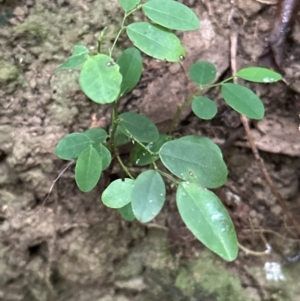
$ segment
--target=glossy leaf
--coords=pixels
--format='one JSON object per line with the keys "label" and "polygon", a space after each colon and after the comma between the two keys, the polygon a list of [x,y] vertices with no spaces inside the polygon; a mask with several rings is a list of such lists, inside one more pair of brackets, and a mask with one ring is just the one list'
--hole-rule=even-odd
{"label": "glossy leaf", "polygon": [[120,129],[123,133],[129,137],[133,137],[141,142],[155,142],[159,137],[159,133],[157,128],[153,122],[145,116],[132,112],[127,112],[119,115],[120,122],[119,123]]}
{"label": "glossy leaf", "polygon": [[119,95],[122,81],[122,76],[119,71],[119,65],[114,62],[112,58],[106,55],[102,54],[98,54],[93,56],[86,60],[82,67],[79,78],[79,83],[81,88],[86,95],[94,102],[102,104],[111,103],[117,99]]}
{"label": "glossy leaf", "polygon": [[221,158],[223,158],[223,155],[221,150],[219,146],[210,139],[208,137],[202,136],[192,135],[188,135],[180,138],[178,139],[182,141],[187,141],[199,144],[211,149],[215,152],[218,153]]}
{"label": "glossy leaf", "polygon": [[62,138],[58,143],[55,150],[56,155],[60,158],[65,160],[69,160],[76,159],[84,149],[86,149],[92,142],[90,138],[86,135],[82,133],[72,133]]}
{"label": "glossy leaf", "polygon": [[230,83],[226,83],[222,85],[221,93],[226,103],[237,112],[246,116],[253,119],[262,119],[264,116],[264,106],[262,102],[254,92],[247,88],[243,86],[236,84]]}
{"label": "glossy leaf", "polygon": [[209,62],[205,61],[198,61],[190,67],[189,71],[189,75],[192,81],[200,85],[211,84],[209,83],[213,82],[216,77],[216,71],[217,71],[215,66]]}
{"label": "glossy leaf", "polygon": [[133,188],[134,182],[134,180],[126,178],[124,181],[121,179],[116,180],[110,183],[109,185],[104,191],[102,195],[102,201],[107,207],[114,208],[121,208],[131,202],[131,196]]}
{"label": "glossy leaf", "polygon": [[101,175],[102,169],[101,159],[98,154],[97,150],[92,146],[90,146],[81,153],[78,158],[76,162],[75,173],[75,179],[78,187],[81,191],[85,192],[89,192],[95,187],[99,180]]}
{"label": "glossy leaf", "polygon": [[132,206],[130,202],[129,204],[128,204],[123,207],[119,209],[118,210],[122,217],[127,221],[131,221],[135,220],[135,217],[132,210]]}
{"label": "glossy leaf", "polygon": [[120,3],[122,8],[124,11],[128,11],[134,9],[140,2],[140,0],[119,0]]}
{"label": "glossy leaf", "polygon": [[221,186],[226,183],[227,173],[228,173],[227,168],[222,158],[219,153],[206,145],[179,139],[165,143],[160,149],[159,154],[161,160],[165,167],[178,177],[183,180],[195,183],[208,188],[216,188]]}
{"label": "glossy leaf", "polygon": [[135,216],[140,222],[145,223],[150,221],[157,216],[157,215],[161,210],[164,204],[165,200],[165,196],[166,192],[165,185],[162,178],[158,172],[153,170],[149,170],[142,173],[136,178],[133,189],[132,194],[132,209]]}
{"label": "glossy leaf", "polygon": [[195,97],[192,102],[192,110],[195,115],[200,118],[205,120],[209,120],[213,118],[216,115],[217,111],[217,105],[213,101],[206,97],[198,96],[200,97]]}
{"label": "glossy leaf", "polygon": [[103,145],[100,143],[94,143],[93,146],[96,150],[97,151],[100,158],[101,158],[102,166],[102,171],[106,169],[107,169],[111,162],[111,154],[109,150]]}
{"label": "glossy leaf", "polygon": [[84,132],[85,136],[86,135],[94,142],[100,142],[98,143],[104,142],[107,138],[107,134],[105,130],[101,128],[91,128]]}
{"label": "glossy leaf", "polygon": [[227,261],[232,261],[236,259],[238,251],[238,244],[236,235],[232,221],[228,213],[219,199],[214,193],[193,183],[183,183],[185,182],[179,184],[176,196],[176,201],[180,215],[187,227],[206,247]]}
{"label": "glossy leaf", "polygon": [[235,76],[249,81],[263,83],[273,83],[278,81],[282,79],[282,76],[278,73],[266,68],[258,67],[249,67],[239,70],[235,75]]}
{"label": "glossy leaf", "polygon": [[178,62],[185,56],[186,52],[177,36],[166,29],[162,27],[152,24],[145,22],[136,22],[127,26],[127,34],[129,38],[137,48],[138,48],[144,53],[157,59],[164,60],[171,62]]}
{"label": "glossy leaf", "polygon": [[56,72],[63,70],[75,69],[81,67],[81,66],[85,61],[88,57],[89,51],[84,45],[75,45],[73,49],[73,52],[71,56],[61,65],[56,68],[55,71]]}
{"label": "glossy leaf", "polygon": [[[134,165],[139,166],[143,166],[148,165],[155,161],[159,158],[158,154],[153,156],[142,147],[138,144],[135,144],[132,149],[130,155],[130,160]],[[171,138],[171,137],[167,135],[160,135],[159,139],[155,142],[151,142],[147,144],[145,144],[145,147],[153,153],[158,153],[159,150],[164,143],[172,139]]]}
{"label": "glossy leaf", "polygon": [[120,72],[122,75],[122,81],[120,94],[121,96],[129,92],[136,86],[140,79],[142,74],[142,58],[140,53],[138,49],[132,47],[127,49],[121,54],[117,60],[117,63],[120,67]]}
{"label": "glossy leaf", "polygon": [[200,27],[200,23],[197,17],[193,11],[189,8],[183,4],[175,1],[169,0],[152,0],[145,2],[142,7],[145,14],[149,19],[158,24],[169,29],[185,31],[198,29]]}

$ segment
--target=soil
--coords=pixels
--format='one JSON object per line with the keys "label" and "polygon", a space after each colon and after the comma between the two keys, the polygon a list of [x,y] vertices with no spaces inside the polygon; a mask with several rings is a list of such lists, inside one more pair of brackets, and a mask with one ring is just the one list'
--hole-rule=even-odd
{"label": "soil", "polygon": [[[77,82],[78,72],[54,73],[54,69],[71,53],[74,44],[83,44],[93,49],[101,31],[108,25],[107,39],[102,48],[107,49],[116,33],[122,12],[117,1],[87,0],[0,0],[0,218],[0,299],[7,301],[48,300],[75,301],[178,300],[224,301],[233,300],[275,300],[296,301],[299,297],[299,237],[300,199],[299,195],[300,139],[298,129],[298,117],[300,94],[300,22],[296,22],[287,46],[283,69],[285,81],[270,85],[248,84],[263,101],[266,107],[266,117],[261,121],[250,123],[250,131],[262,159],[255,159],[239,116],[225,106],[216,90],[210,91],[209,96],[218,102],[219,114],[210,122],[202,122],[190,113],[189,107],[183,112],[175,135],[191,133],[210,136],[224,149],[224,156],[230,172],[227,185],[216,191],[228,209],[234,222],[241,247],[237,261],[229,264],[222,262],[197,242],[180,221],[171,190],[168,204],[156,220],[148,226],[126,222],[115,212],[104,207],[99,199],[104,185],[116,175],[106,174],[92,192],[85,194],[76,189],[73,170],[69,168],[55,184],[49,198],[45,199],[54,180],[66,165],[54,155],[55,146],[63,135],[98,125],[106,127],[110,118],[108,106],[100,107],[86,98],[80,90]],[[217,66],[219,80],[231,75],[232,57],[238,67],[257,65],[257,60],[265,48],[276,8],[275,1],[249,0],[225,0],[203,1],[185,0],[185,4],[193,8],[201,20],[201,30],[179,34],[188,53],[182,64],[170,64],[145,57],[143,78],[135,90],[121,101],[120,109],[137,111],[150,117],[162,131],[167,131],[177,107],[190,94],[194,87],[188,83],[186,75],[191,64],[199,60],[208,60]],[[260,164],[263,160],[274,187],[268,185]],[[237,35],[237,56],[232,56],[230,39]],[[270,267],[284,270],[276,279],[269,274]],[[118,46],[128,45],[123,36]]]}

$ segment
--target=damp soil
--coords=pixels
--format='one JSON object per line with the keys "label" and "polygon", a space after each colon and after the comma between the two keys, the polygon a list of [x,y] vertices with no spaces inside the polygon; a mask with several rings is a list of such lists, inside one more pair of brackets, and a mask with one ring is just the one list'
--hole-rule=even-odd
{"label": "damp soil", "polygon": [[[181,222],[174,201],[174,193],[170,190],[168,202],[160,215],[148,226],[126,222],[115,212],[104,207],[100,201],[100,196],[106,184],[117,176],[118,168],[104,174],[99,184],[91,193],[83,194],[76,188],[72,167],[62,174],[46,200],[51,185],[66,165],[54,155],[55,146],[61,137],[75,131],[82,131],[92,126],[107,127],[110,119],[109,107],[100,107],[86,98],[80,90],[77,82],[78,72],[54,73],[54,69],[71,53],[74,44],[83,44],[94,50],[98,36],[105,26],[109,27],[103,49],[108,49],[118,29],[121,13],[117,1],[89,0],[0,0],[0,299],[8,301],[87,300],[92,301],[219,300],[274,300],[297,301],[299,294],[299,238],[300,199],[299,195],[300,139],[298,128],[298,116],[300,100],[300,23],[296,21],[286,47],[283,69],[285,80],[272,85],[248,84],[264,102],[267,114],[262,121],[250,122],[250,132],[261,158],[255,158],[239,116],[226,107],[217,90],[210,91],[208,95],[218,103],[218,115],[210,122],[201,121],[191,114],[190,108],[185,108],[175,131],[176,135],[190,134],[207,135],[222,147],[229,172],[228,184],[216,191],[227,208],[234,222],[241,247],[237,261],[229,264],[222,262],[197,242]],[[120,102],[120,110],[140,112],[151,118],[162,131],[167,131],[178,106],[190,95],[194,88],[187,80],[188,68],[197,60],[208,60],[217,66],[219,81],[231,75],[233,61],[239,68],[256,65],[258,58],[265,49],[276,9],[276,1],[244,0],[230,1],[226,0],[202,1],[187,0],[182,2],[194,9],[201,21],[201,30],[179,34],[188,53],[182,64],[170,64],[145,57],[143,77],[134,91]],[[284,271],[278,279],[269,280],[265,269],[276,264]],[[260,164],[262,160],[274,186],[269,186]],[[229,41],[237,36],[236,55],[232,55],[233,45]],[[129,44],[122,36],[118,48]]]}

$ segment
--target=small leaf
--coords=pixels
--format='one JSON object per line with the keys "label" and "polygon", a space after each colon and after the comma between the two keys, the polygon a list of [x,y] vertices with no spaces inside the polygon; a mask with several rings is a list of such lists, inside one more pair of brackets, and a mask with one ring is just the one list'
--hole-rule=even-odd
{"label": "small leaf", "polygon": [[81,191],[85,192],[89,192],[95,187],[99,180],[101,175],[102,169],[101,159],[98,154],[94,147],[90,146],[82,152],[79,156],[76,163],[75,172],[75,179],[78,187]]}
{"label": "small leaf", "polygon": [[140,0],[119,0],[120,3],[122,8],[124,11],[128,11],[134,9],[140,2]]}
{"label": "small leaf", "polygon": [[219,154],[222,159],[223,157],[223,155],[221,150],[219,146],[210,139],[207,137],[203,136],[191,135],[180,137],[179,140],[184,141],[188,141],[199,144],[211,149],[215,152]]}
{"label": "small leaf", "polygon": [[94,142],[100,143],[105,142],[105,141],[107,138],[107,134],[105,130],[101,128],[91,128],[84,132],[85,136],[86,135]]}
{"label": "small leaf", "polygon": [[120,126],[118,126],[115,133],[114,138],[114,142],[116,146],[119,146],[124,145],[130,142],[131,141],[130,138],[123,133]]}
{"label": "small leaf", "polygon": [[216,115],[217,111],[217,105],[213,101],[206,97],[198,96],[200,97],[195,97],[192,102],[192,110],[196,116],[200,118],[205,120],[209,120],[213,118]]}
{"label": "small leaf", "polygon": [[250,118],[255,119],[262,119],[264,116],[264,106],[262,102],[254,92],[247,88],[243,86],[236,84],[226,83],[222,85],[221,93],[226,103],[232,108],[239,113],[245,115]]}
{"label": "small leaf", "polygon": [[136,86],[139,81],[142,74],[142,58],[140,54],[139,50],[133,47],[127,49],[121,54],[117,60],[117,63],[120,67],[120,72],[122,75],[122,82],[120,94],[121,96],[129,92]]}
{"label": "small leaf", "polygon": [[119,209],[118,210],[122,217],[127,221],[133,221],[135,218],[134,213],[133,215],[132,207],[131,203],[130,203],[125,206]]}
{"label": "small leaf", "polygon": [[273,71],[266,68],[258,67],[248,67],[240,70],[235,74],[235,76],[249,81],[263,83],[273,83],[278,81],[282,79],[282,76],[278,73]]}
{"label": "small leaf", "polygon": [[109,150],[104,146],[100,143],[94,143],[93,146],[96,150],[97,151],[100,158],[101,158],[102,166],[102,171],[106,169],[107,169],[111,162],[111,154]]}
{"label": "small leaf", "polygon": [[162,178],[158,172],[153,170],[149,170],[140,174],[135,181],[132,193],[132,209],[135,216],[140,222],[145,223],[150,221],[157,216],[157,215],[161,210],[164,204],[165,200],[165,193],[166,195],[165,185]]}
{"label": "small leaf", "polygon": [[127,34],[129,38],[133,43],[139,49],[146,54],[160,60],[166,60],[170,62],[178,62],[185,56],[186,52],[177,36],[166,29],[156,25],[145,22],[136,22],[131,24],[127,28]]}
{"label": "small leaf", "polygon": [[109,184],[109,185],[104,191],[102,195],[102,201],[107,207],[114,208],[121,208],[131,202],[131,196],[133,188],[134,182],[134,180],[126,178],[124,181],[120,179],[114,181]]}
{"label": "small leaf", "polygon": [[86,135],[82,133],[72,133],[62,138],[58,143],[55,150],[56,155],[60,158],[66,160],[70,160],[75,159],[80,155],[82,151],[88,147],[92,142],[90,138]]}
{"label": "small leaf", "polygon": [[209,249],[227,261],[232,261],[236,259],[238,251],[238,244],[236,235],[232,221],[228,213],[219,199],[213,192],[202,188],[195,184],[191,183],[180,183],[177,190],[176,199],[178,209],[182,219],[190,231]]}
{"label": "small leaf", "polygon": [[205,61],[199,61],[192,65],[189,70],[189,75],[192,81],[196,83],[196,84],[203,85],[209,84],[215,80],[216,76],[216,68],[214,65],[209,62]]}
{"label": "small leaf", "polygon": [[98,54],[93,56],[86,60],[82,67],[79,78],[79,83],[81,88],[86,95],[94,102],[102,104],[111,103],[117,99],[119,95],[122,80],[122,76],[119,71],[119,65],[114,62],[112,58],[106,55],[102,54]]}
{"label": "small leaf", "polygon": [[159,133],[157,128],[153,122],[151,120],[144,116],[133,112],[127,112],[119,115],[120,122],[119,123],[120,128],[122,132],[130,138],[132,137],[140,141],[141,142],[155,142],[159,137]]}
{"label": "small leaf", "polygon": [[146,16],[154,22],[162,26],[170,29],[177,30],[185,31],[198,29],[200,27],[200,23],[197,17],[193,11],[189,8],[183,4],[175,1],[167,0],[152,0],[145,3],[142,7],[144,12]]}
{"label": "small leaf", "polygon": [[183,180],[199,184],[204,187],[211,188],[216,188],[221,186],[226,183],[227,173],[228,173],[227,168],[220,154],[211,147],[207,147],[206,145],[178,139],[178,140],[168,142],[163,145],[160,150],[159,153],[160,158],[165,167],[171,171],[175,175]]}
{"label": "small leaf", "polygon": [[[142,147],[138,144],[135,144],[132,149],[130,155],[130,160],[134,165],[139,166],[143,166],[148,165],[160,158],[158,154],[153,156],[152,156]],[[146,148],[153,153],[158,153],[159,150],[164,143],[171,140],[171,137],[167,135],[160,135],[159,139],[157,141],[146,144],[145,145]]]}
{"label": "small leaf", "polygon": [[71,56],[61,65],[56,68],[55,71],[56,72],[63,70],[75,69],[81,67],[81,66],[88,57],[89,51],[84,45],[75,45],[73,49],[73,52]]}

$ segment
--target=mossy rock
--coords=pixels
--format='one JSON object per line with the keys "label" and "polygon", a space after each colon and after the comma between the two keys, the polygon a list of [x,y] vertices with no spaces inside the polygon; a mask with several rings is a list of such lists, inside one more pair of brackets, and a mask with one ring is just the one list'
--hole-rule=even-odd
{"label": "mossy rock", "polygon": [[169,245],[165,232],[157,230],[151,230],[148,234],[147,240],[136,248],[127,259],[122,262],[116,272],[117,280],[129,281],[139,276],[143,276],[143,288],[139,300],[146,301],[159,301],[163,300],[182,301],[196,301],[200,300],[211,301],[252,301],[245,294],[241,285],[240,280],[233,269],[228,269],[225,265],[226,263],[222,261],[210,252],[205,250],[195,259],[179,259],[170,252]]}
{"label": "mossy rock", "polygon": [[233,271],[226,269],[224,264],[212,254],[205,250],[197,259],[188,262],[181,267],[175,281],[175,286],[177,286],[189,300],[197,300],[197,298],[203,300],[230,301],[242,301],[246,300],[239,278],[235,275]]}

